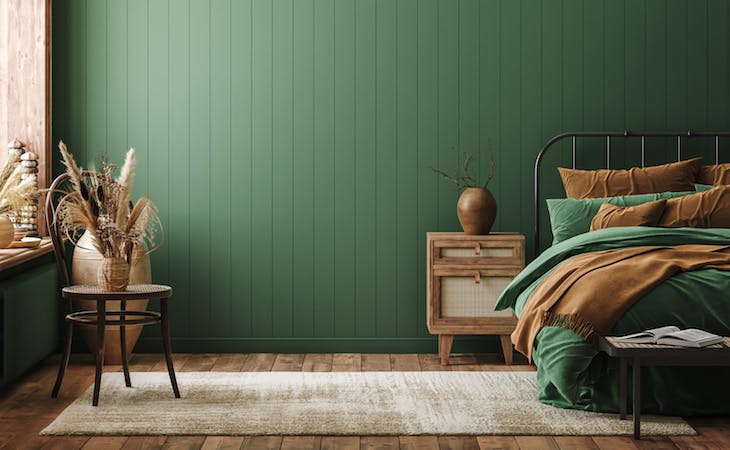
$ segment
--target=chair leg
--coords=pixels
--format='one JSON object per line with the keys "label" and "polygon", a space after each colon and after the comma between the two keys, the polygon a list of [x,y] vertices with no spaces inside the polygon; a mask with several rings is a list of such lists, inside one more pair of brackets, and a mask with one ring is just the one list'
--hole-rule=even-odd
{"label": "chair leg", "polygon": [[[127,357],[126,340],[126,325],[120,325],[120,344],[121,352],[122,364],[126,387],[132,387],[131,382],[129,370]],[[126,300],[120,300],[120,310],[123,312],[120,316],[120,321],[124,323],[125,317],[123,313],[126,309]]]}
{"label": "chair leg", "polygon": [[175,398],[180,398],[180,395],[177,383],[173,364],[169,332],[168,311],[168,299],[165,298],[160,300],[161,327],[162,333],[163,345],[168,372]]}
{"label": "chair leg", "polygon": [[106,308],[106,302],[103,300],[97,300],[97,342],[96,365],[95,380],[92,405],[98,406],[100,388],[104,359],[104,348],[105,344],[104,340],[105,336]]}
{"label": "chair leg", "polygon": [[51,397],[55,399],[58,395],[65,373],[67,367],[69,362],[71,351],[72,343],[73,323],[67,320],[66,329],[66,333],[64,346],[64,350],[58,372],[55,384],[52,393]]}

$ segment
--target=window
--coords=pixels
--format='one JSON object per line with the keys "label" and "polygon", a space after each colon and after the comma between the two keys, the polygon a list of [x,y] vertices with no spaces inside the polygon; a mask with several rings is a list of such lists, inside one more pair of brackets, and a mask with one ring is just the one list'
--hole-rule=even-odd
{"label": "window", "polygon": [[[16,138],[26,144],[26,149],[38,154],[38,175],[39,187],[43,188],[49,185],[52,174],[51,161],[51,67],[51,0],[0,0],[0,164],[7,159],[7,143]],[[45,227],[42,223],[42,212],[39,207],[38,215],[40,232],[45,235]]]}

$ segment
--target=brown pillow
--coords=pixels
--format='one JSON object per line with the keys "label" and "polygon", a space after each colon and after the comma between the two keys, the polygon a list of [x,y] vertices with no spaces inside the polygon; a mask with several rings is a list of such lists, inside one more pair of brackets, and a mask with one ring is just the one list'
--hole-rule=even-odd
{"label": "brown pillow", "polygon": [[667,200],[662,216],[658,222],[658,226],[675,228],[680,227],[713,228],[730,228],[730,186],[719,186],[710,190]]}
{"label": "brown pillow", "polygon": [[726,185],[730,184],[730,163],[719,164],[703,166],[701,166],[697,179],[697,183],[708,185]]}
{"label": "brown pillow", "polygon": [[653,167],[612,170],[582,170],[558,168],[561,176],[567,197],[578,199],[607,197],[625,195],[668,192],[694,191],[694,186],[700,166],[701,157],[692,159]]}
{"label": "brown pillow", "polygon": [[616,206],[609,203],[603,203],[591,223],[590,231],[611,227],[632,226],[656,226],[663,213],[667,199],[663,199],[651,202],[629,207]]}

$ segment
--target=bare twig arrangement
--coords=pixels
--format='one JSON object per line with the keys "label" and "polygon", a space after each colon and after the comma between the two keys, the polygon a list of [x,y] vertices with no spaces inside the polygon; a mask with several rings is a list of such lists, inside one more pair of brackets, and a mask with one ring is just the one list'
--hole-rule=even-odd
{"label": "bare twig arrangement", "polygon": [[430,166],[430,169],[443,179],[451,183],[455,184],[458,190],[463,190],[472,187],[478,187],[487,188],[495,174],[495,163],[493,151],[490,151],[490,170],[483,185],[480,181],[480,175],[472,176],[472,170],[474,157],[471,153],[452,147],[451,149],[457,152],[457,166],[454,173],[450,174]]}
{"label": "bare twig arrangement", "polygon": [[71,190],[58,192],[64,195],[58,206],[55,219],[57,224],[73,244],[77,245],[78,240],[85,230],[91,233],[94,247],[106,258],[122,258],[131,263],[133,249],[137,246],[151,251],[155,249],[155,240],[162,231],[161,221],[155,207],[147,197],[141,197],[135,205],[130,198],[136,163],[134,148],[129,150],[118,178],[114,178],[115,166],[103,160],[100,170],[93,172],[86,176],[68,151],[64,143],[60,141],[59,146],[63,163],[70,178]]}
{"label": "bare twig arrangement", "polygon": [[0,172],[0,214],[19,212],[23,206],[29,205],[38,194],[36,179],[33,177],[22,178],[23,170],[19,163],[20,156],[11,154]]}

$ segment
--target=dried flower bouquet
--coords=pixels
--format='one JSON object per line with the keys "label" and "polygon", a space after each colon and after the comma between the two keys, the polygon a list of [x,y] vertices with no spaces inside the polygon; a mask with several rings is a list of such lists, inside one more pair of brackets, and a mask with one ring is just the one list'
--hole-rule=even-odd
{"label": "dried flower bouquet", "polygon": [[0,214],[5,214],[18,212],[24,206],[29,205],[38,193],[36,180],[32,177],[22,178],[23,170],[19,163],[20,159],[20,155],[11,154],[0,172]]}
{"label": "dried flower bouquet", "polygon": [[57,208],[55,220],[60,229],[76,247],[81,235],[86,231],[92,234],[94,248],[106,258],[121,259],[130,265],[135,245],[153,251],[156,247],[155,240],[161,236],[162,226],[156,208],[147,197],[142,197],[134,204],[131,199],[131,193],[136,163],[134,148],[128,151],[118,178],[113,177],[117,167],[104,161],[98,171],[83,172],[67,149],[64,143],[60,142],[59,147],[64,165],[70,180],[70,190],[60,192],[63,196]]}

